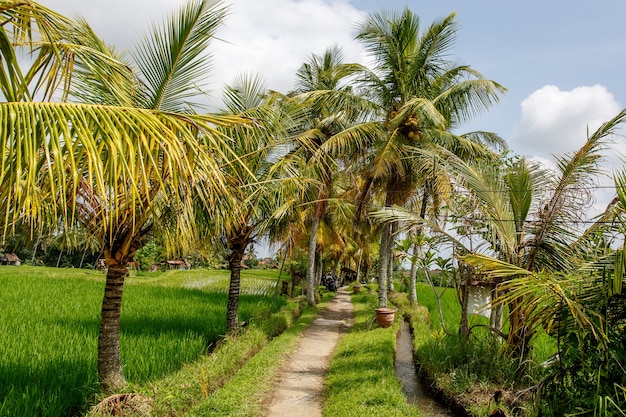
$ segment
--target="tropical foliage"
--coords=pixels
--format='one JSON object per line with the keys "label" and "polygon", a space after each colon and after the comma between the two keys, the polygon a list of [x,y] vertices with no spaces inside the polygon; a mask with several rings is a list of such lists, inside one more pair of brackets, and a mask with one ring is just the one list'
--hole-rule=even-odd
{"label": "tropical foliage", "polygon": [[[206,71],[206,57],[202,54],[225,13],[223,6],[205,1],[191,1],[162,26],[158,26],[141,40],[133,63],[125,62],[98,39],[85,22],[74,22],[56,15],[35,3],[16,2],[8,4],[3,13],[4,59],[3,89],[6,102],[0,103],[3,158],[0,167],[3,230],[5,235],[25,220],[33,229],[45,224],[56,224],[68,229],[77,224],[100,242],[108,268],[99,339],[99,374],[104,387],[115,388],[124,384],[120,360],[119,325],[123,284],[128,272],[127,265],[152,231],[156,229],[164,212],[174,210],[180,245],[189,242],[183,237],[192,234],[192,195],[197,195],[207,204],[214,204],[216,195],[225,193],[220,167],[223,136],[214,127],[234,120],[190,113],[186,100],[197,93],[195,80]],[[17,62],[17,51],[8,45],[33,49],[36,54],[29,72],[22,72]],[[34,101],[40,89],[46,101]],[[55,101],[57,88],[61,99]]]}
{"label": "tropical foliage", "polygon": [[[449,195],[449,182],[442,167],[432,163],[434,159],[415,157],[414,149],[426,149],[433,152],[444,150],[452,152],[464,159],[493,156],[485,145],[493,143],[501,145],[502,141],[492,134],[481,132],[460,136],[450,133],[462,123],[496,103],[504,88],[495,82],[487,79],[469,66],[458,65],[447,58],[456,38],[457,26],[454,13],[422,29],[418,16],[406,7],[401,13],[389,12],[374,13],[360,25],[357,37],[375,61],[375,67],[364,74],[367,93],[377,108],[383,134],[364,157],[361,171],[365,181],[361,193],[360,207],[377,194],[377,200],[382,207],[410,205],[421,206],[420,212],[423,218],[429,206],[433,215],[437,215],[444,195]],[[387,303],[387,286],[392,283],[393,234],[398,232],[397,225],[392,222],[382,225],[379,256],[379,305],[383,308]]]}
{"label": "tropical foliage", "polygon": [[[480,279],[495,286],[497,293],[491,302],[492,314],[505,307],[508,312],[507,330],[499,323],[491,322],[491,330],[504,339],[504,348],[518,363],[517,373],[523,374],[527,366],[533,338],[538,332],[544,332],[556,338],[559,350],[544,383],[536,388],[542,388],[549,411],[555,415],[584,409],[607,412],[623,408],[623,378],[625,374],[621,350],[624,306],[622,286],[624,272],[623,259],[622,201],[624,181],[623,172],[616,176],[617,197],[601,218],[586,229],[579,227],[585,224],[583,212],[589,206],[590,196],[585,192],[594,186],[594,178],[600,171],[601,152],[610,136],[625,118],[626,112],[622,111],[592,134],[579,150],[556,159],[556,170],[552,171],[522,158],[515,158],[508,164],[467,163],[449,153],[445,161],[459,191],[468,192],[473,202],[474,227],[458,228],[456,236],[440,225],[400,208],[378,212],[376,216],[385,220],[403,221],[408,227],[425,227],[453,242],[462,262],[472,271],[471,279]],[[474,250],[467,243],[473,240],[481,242]]]}
{"label": "tropical foliage", "polygon": [[[371,67],[345,62],[339,47],[311,54],[295,74],[295,90],[285,94],[267,90],[260,76],[241,75],[224,89],[223,110],[213,115],[198,112],[212,61],[208,49],[229,9],[213,0],[191,0],[143,36],[130,54],[119,53],[99,38],[85,21],[68,19],[32,1],[0,1],[0,149],[0,222],[3,250],[24,248],[32,264],[47,249],[61,267],[64,253],[81,252],[80,264],[93,262],[90,252],[104,258],[107,268],[98,339],[98,373],[103,390],[117,390],[125,385],[120,352],[120,321],[122,294],[130,263],[153,264],[158,255],[195,256],[222,260],[230,271],[225,329],[238,331],[241,270],[254,245],[265,239],[278,243],[292,266],[291,294],[305,276],[302,291],[310,305],[316,304],[321,274],[356,268],[359,281],[378,280],[378,307],[388,306],[387,293],[404,287],[394,274],[404,258],[412,265],[408,280],[409,302],[417,304],[416,280],[419,271],[434,293],[444,337],[450,337],[441,302],[445,290],[454,286],[461,313],[461,338],[469,347],[476,327],[487,328],[503,359],[523,375],[533,358],[532,345],[538,334],[553,338],[558,348],[543,381],[525,389],[542,393],[547,414],[624,412],[625,362],[623,279],[626,267],[626,172],[615,173],[616,198],[592,224],[584,215],[602,167],[602,153],[626,116],[624,110],[592,133],[578,151],[555,157],[554,169],[506,152],[504,142],[495,133],[480,131],[460,134],[463,124],[497,104],[505,88],[471,67],[449,59],[459,29],[454,13],[425,26],[411,10],[375,12],[358,24],[356,37],[371,58]],[[468,327],[467,308],[471,284],[491,285],[491,323]],[[30,54],[28,60],[17,59],[23,51]]]}

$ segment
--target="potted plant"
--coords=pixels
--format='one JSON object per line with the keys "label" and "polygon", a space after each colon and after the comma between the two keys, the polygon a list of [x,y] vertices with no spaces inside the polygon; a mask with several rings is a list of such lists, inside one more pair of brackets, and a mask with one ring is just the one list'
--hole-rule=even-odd
{"label": "potted plant", "polygon": [[360,285],[358,282],[353,285],[353,292],[355,293],[359,293],[360,291]]}
{"label": "potted plant", "polygon": [[378,323],[380,327],[385,328],[392,326],[395,318],[395,310],[390,308],[378,308],[375,310],[376,314],[376,318]]}

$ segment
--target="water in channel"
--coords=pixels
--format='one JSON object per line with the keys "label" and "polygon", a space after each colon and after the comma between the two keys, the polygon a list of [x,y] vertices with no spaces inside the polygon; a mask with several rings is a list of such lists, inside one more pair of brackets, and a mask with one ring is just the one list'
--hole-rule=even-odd
{"label": "water in channel", "polygon": [[455,417],[455,414],[430,396],[425,390],[418,378],[413,357],[412,342],[412,337],[408,323],[402,320],[401,329],[397,337],[395,366],[395,370],[398,377],[402,384],[402,389],[409,403],[414,404],[420,411],[424,417]]}

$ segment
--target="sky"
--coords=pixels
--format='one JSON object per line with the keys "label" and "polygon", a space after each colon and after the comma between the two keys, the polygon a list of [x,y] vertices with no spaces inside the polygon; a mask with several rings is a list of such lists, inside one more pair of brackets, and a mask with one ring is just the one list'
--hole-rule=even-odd
{"label": "sky", "polygon": [[[623,28],[626,4],[623,0],[529,0],[523,1],[469,0],[227,0],[231,11],[217,35],[223,40],[212,45],[214,66],[209,78],[212,103],[219,103],[222,86],[243,73],[261,74],[269,88],[283,92],[293,90],[295,70],[313,53],[320,54],[329,46],[337,45],[342,48],[345,62],[367,63],[368,58],[359,43],[354,40],[356,25],[373,12],[409,8],[420,16],[422,28],[454,12],[458,25],[457,40],[450,58],[459,64],[469,65],[487,78],[502,84],[508,90],[495,107],[460,128],[460,133],[476,130],[492,131],[504,138],[513,152],[549,161],[552,155],[575,150],[585,142],[588,131],[592,132],[603,122],[615,116],[626,104],[626,32]],[[185,0],[39,0],[46,6],[71,17],[82,16],[104,40],[122,50],[129,48],[150,25],[183,4]],[[612,166],[622,166],[621,158],[626,156],[626,137],[616,136],[607,155]],[[599,192],[594,210],[600,210],[611,197],[610,192]]]}

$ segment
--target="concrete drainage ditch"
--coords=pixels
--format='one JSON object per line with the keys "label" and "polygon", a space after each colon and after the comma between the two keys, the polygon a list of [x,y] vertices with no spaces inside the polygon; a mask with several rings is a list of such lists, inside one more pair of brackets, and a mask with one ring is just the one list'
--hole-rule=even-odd
{"label": "concrete drainage ditch", "polygon": [[424,417],[455,417],[451,410],[444,406],[434,399],[428,394],[417,376],[413,355],[412,342],[412,337],[409,324],[402,320],[401,329],[397,337],[395,367],[396,374],[402,385],[402,389],[409,403],[414,404],[420,411]]}

